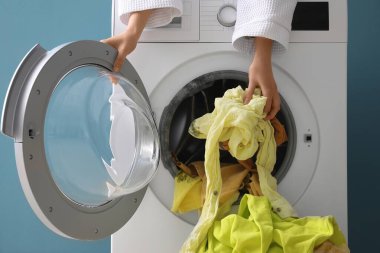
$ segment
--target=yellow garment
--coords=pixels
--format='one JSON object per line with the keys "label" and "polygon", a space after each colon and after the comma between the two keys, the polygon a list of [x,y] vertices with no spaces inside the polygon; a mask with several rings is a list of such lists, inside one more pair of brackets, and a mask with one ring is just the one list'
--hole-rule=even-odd
{"label": "yellow garment", "polygon": [[[199,209],[202,207],[206,189],[206,182],[207,182],[205,173],[204,162],[198,161],[192,163],[188,166],[182,165],[184,172],[179,173],[175,178],[175,184],[172,211],[178,213],[183,213]],[[225,164],[221,166],[222,188],[219,201],[224,206],[224,210],[228,210],[229,208],[228,204],[224,205],[225,203],[230,203],[231,206],[235,200],[236,201],[239,195],[238,191],[242,184],[245,177],[248,175],[249,169],[244,167],[240,164]],[[186,171],[197,171],[198,177],[192,177],[187,175]]]}
{"label": "yellow garment", "polygon": [[295,212],[289,203],[277,193],[277,186],[275,178],[272,177],[271,172],[275,163],[276,149],[276,145],[273,135],[273,129],[269,121],[264,120],[265,114],[263,110],[267,99],[255,93],[249,103],[245,105],[243,102],[244,92],[240,86],[233,89],[227,90],[222,98],[215,98],[215,109],[211,114],[207,114],[195,120],[191,125],[188,132],[196,138],[206,138],[205,151],[205,163],[207,183],[205,201],[199,221],[182,247],[181,252],[195,252],[206,237],[208,230],[212,225],[217,214],[222,181],[221,178],[219,156],[219,142],[228,141],[229,150],[232,156],[240,160],[245,160],[250,158],[258,151],[256,163],[260,180],[260,184],[263,194],[269,198],[276,211],[283,217],[292,216],[296,216]]}
{"label": "yellow garment", "polygon": [[[276,212],[282,217],[298,216],[292,207],[277,191],[277,180],[271,175],[276,159],[276,143],[274,139],[274,131],[270,122],[264,119],[266,115],[263,111],[266,101],[266,97],[259,96],[260,90],[256,89],[251,101],[245,105],[243,103],[244,92],[240,85],[239,87],[227,90],[222,98],[216,98],[214,111],[195,120],[190,126],[189,133],[195,137],[202,139],[206,138],[206,150],[205,154],[206,172],[208,168],[207,163],[208,158],[210,166],[219,166],[219,153],[217,148],[219,142],[228,141],[229,151],[231,155],[239,160],[245,160],[252,157],[258,151],[256,162],[256,166],[258,171],[262,193],[267,196]],[[211,146],[214,150],[210,150]]]}
{"label": "yellow garment", "polygon": [[184,172],[180,172],[175,178],[175,188],[173,202],[172,207],[172,211],[178,213],[184,213],[193,210],[199,209],[203,206],[202,195],[202,181],[200,177],[196,177],[194,178],[188,175]]}
{"label": "yellow garment", "polygon": [[[219,201],[222,205],[228,200],[232,198],[238,191],[242,184],[244,179],[248,174],[249,171],[239,164],[227,164],[221,166],[222,187]],[[203,185],[202,196],[205,196],[206,184],[207,180],[205,177],[205,172],[204,167],[199,167],[199,175],[202,179]],[[202,164],[204,163],[199,163]]]}
{"label": "yellow garment", "polygon": [[[207,180],[203,161],[197,161],[190,163],[188,166],[175,159],[176,164],[182,171],[175,178],[173,202],[171,211],[177,213],[185,213],[191,211],[198,210],[202,207],[205,195],[206,185]],[[239,164],[221,164],[222,188],[219,201],[221,206],[223,204],[223,211],[219,210],[220,215],[219,216],[229,210],[232,204],[238,199],[240,192],[238,191],[245,188],[250,194],[257,196],[263,196],[260,186],[258,176],[257,169],[254,167],[252,159],[247,160],[238,160]],[[228,150],[228,145],[226,144],[225,149]]]}
{"label": "yellow garment", "polygon": [[[179,161],[174,155],[173,160],[180,169],[193,178],[188,178],[182,173],[178,174],[175,179],[175,184],[172,211],[178,213],[184,213],[202,208],[206,186],[206,180],[204,166],[204,162],[200,161],[192,162],[188,166]],[[237,165],[226,165],[221,167],[222,183],[222,187],[220,201],[220,205],[224,205],[222,209],[218,211],[222,214],[227,212],[222,210],[229,210],[231,205],[237,200],[239,188],[246,188],[249,193],[256,196],[262,196],[257,170],[253,165],[252,159],[243,160],[238,160],[238,161],[242,168]],[[285,128],[277,118],[273,118],[270,122],[274,129],[274,136],[277,147],[287,141],[287,136]],[[224,150],[229,150],[228,141],[219,143]],[[201,183],[198,178],[193,179],[199,175],[202,180],[202,196],[198,195]],[[249,172],[249,181],[243,182],[244,178],[247,174]]]}
{"label": "yellow garment", "polygon": [[[282,219],[277,214],[272,211],[271,206],[268,200],[265,196],[255,196],[246,194],[242,199],[240,203],[238,214],[233,214],[226,217],[219,221],[215,221],[208,233],[207,239],[203,242],[197,253],[227,253],[231,252],[238,253],[312,253],[317,246],[317,252],[329,253],[348,253],[349,251],[346,245],[346,241],[335,220],[332,216],[321,217],[289,218]],[[329,247],[329,251],[323,251],[319,245],[323,245],[328,239],[330,243],[325,248]]]}

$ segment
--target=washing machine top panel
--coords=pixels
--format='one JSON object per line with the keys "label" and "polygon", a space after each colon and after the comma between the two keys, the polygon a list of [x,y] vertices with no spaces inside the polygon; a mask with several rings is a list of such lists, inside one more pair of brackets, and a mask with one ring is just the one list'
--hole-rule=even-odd
{"label": "washing machine top panel", "polygon": [[[223,42],[227,43],[231,41],[232,36],[236,19],[237,0],[215,0],[211,1],[195,0],[182,0],[183,6],[183,13],[181,17],[174,18],[170,24],[162,27],[145,29],[139,41],[152,43],[157,42]],[[347,0],[326,0],[322,1],[308,0],[298,1],[293,17],[292,28],[290,35],[290,42],[338,43],[347,43]],[[124,14],[120,8],[122,0],[113,0],[112,15],[112,34],[116,35],[126,30],[126,25],[121,20],[120,16]]]}
{"label": "washing machine top panel", "polygon": [[38,45],[31,50],[18,67],[10,84],[4,107],[2,118],[2,132],[15,139],[16,161],[22,187],[31,206],[41,221],[56,233],[71,238],[91,240],[108,236],[124,225],[137,209],[146,191],[146,186],[154,176],[159,160],[159,144],[157,130],[145,89],[137,73],[129,63],[125,62],[119,75],[110,71],[117,51],[110,46],[94,41],[79,41],[60,46],[50,51],[46,51]]}

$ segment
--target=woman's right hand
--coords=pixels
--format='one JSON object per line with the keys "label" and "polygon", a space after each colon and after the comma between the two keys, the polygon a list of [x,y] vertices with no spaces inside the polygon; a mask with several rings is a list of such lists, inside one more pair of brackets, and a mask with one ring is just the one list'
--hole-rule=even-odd
{"label": "woman's right hand", "polygon": [[136,48],[139,37],[133,34],[132,34],[127,30],[123,32],[110,38],[100,41],[111,46],[117,49],[118,53],[114,63],[113,70],[115,72],[119,72],[123,63],[127,56],[128,55]]}
{"label": "woman's right hand", "polygon": [[119,72],[125,59],[136,47],[137,43],[146,24],[153,10],[145,10],[143,11],[134,12],[130,14],[127,27],[125,31],[119,34],[114,36],[107,39],[101,40],[101,42],[105,43],[113,47],[118,50],[118,54],[115,60],[114,64],[113,71]]}

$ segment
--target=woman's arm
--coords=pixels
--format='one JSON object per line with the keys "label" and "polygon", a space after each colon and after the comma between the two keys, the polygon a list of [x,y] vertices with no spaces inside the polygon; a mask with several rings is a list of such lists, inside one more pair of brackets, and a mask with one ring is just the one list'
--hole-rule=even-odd
{"label": "woman's arm", "polygon": [[131,53],[136,47],[137,43],[146,24],[153,10],[146,10],[142,11],[134,12],[130,14],[129,21],[127,27],[125,31],[117,35],[101,41],[110,45],[118,50],[118,54],[115,60],[114,65],[113,71],[118,72],[120,69],[127,55]]}
{"label": "woman's arm", "polygon": [[249,102],[252,97],[252,94],[255,87],[260,87],[264,96],[268,98],[267,103],[264,110],[267,114],[266,119],[272,119],[280,109],[280,98],[273,75],[271,62],[272,52],[278,52],[285,51],[288,45],[290,31],[292,18],[296,3],[296,0],[239,0],[237,3],[237,18],[232,41],[235,48],[240,51],[252,55],[253,59],[249,69],[249,86],[246,93],[245,102]]}
{"label": "woman's arm", "polygon": [[119,71],[127,55],[129,55],[136,47],[138,41],[144,28],[148,27],[152,28],[162,26],[168,24],[175,17],[181,16],[183,7],[182,0],[116,0],[118,4],[118,8],[117,12],[121,21],[127,25],[126,31],[107,39],[101,41],[112,46],[118,50],[118,55],[114,64],[114,71]]}
{"label": "woman's arm", "polygon": [[267,114],[266,119],[270,120],[274,118],[277,113],[280,109],[280,97],[277,88],[272,69],[272,50],[273,40],[262,37],[255,37],[255,49],[253,60],[249,68],[249,83],[248,88],[245,95],[245,103],[248,103],[252,97],[254,89],[260,86],[263,96],[267,97],[267,101],[264,110]]}

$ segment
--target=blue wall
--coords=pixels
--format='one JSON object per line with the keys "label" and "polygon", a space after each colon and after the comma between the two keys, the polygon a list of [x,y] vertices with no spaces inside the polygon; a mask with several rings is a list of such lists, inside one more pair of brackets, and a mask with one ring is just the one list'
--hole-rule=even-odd
{"label": "blue wall", "polygon": [[380,175],[379,150],[380,136],[377,132],[380,128],[380,50],[379,46],[380,38],[380,0],[367,0],[363,1],[349,0],[349,32],[348,67],[348,157],[349,213],[349,231],[350,245],[353,253],[372,252],[380,252],[378,244],[379,239],[380,215]]}
{"label": "blue wall", "polygon": [[[66,42],[84,39],[90,39],[99,40],[110,36],[111,28],[111,0],[73,0],[69,1],[61,0],[0,0],[0,104],[2,105],[8,84],[13,72],[22,58],[28,50],[38,42],[47,50]],[[110,253],[110,239],[94,242],[84,242],[67,239],[58,236],[48,230],[36,217],[27,203],[19,182],[14,160],[14,153],[12,140],[0,135],[0,197],[1,201],[0,208],[0,253],[46,253],[50,252],[61,253],[73,252],[78,253]]]}
{"label": "blue wall", "polygon": [[[380,165],[378,164],[380,136],[377,132],[380,128],[380,51],[378,45],[380,41],[380,1],[376,0],[355,1],[349,0],[349,36],[348,79],[348,150],[349,190],[349,227],[350,245],[352,252],[372,252],[378,237],[377,229],[380,225],[380,206],[379,202],[380,186]],[[83,39],[93,39],[97,40],[108,37],[110,33],[111,0],[79,0],[75,1],[41,0],[0,0],[0,61],[0,104],[2,104],[11,75],[24,55],[36,42],[48,49],[65,42]],[[19,183],[14,161],[13,141],[0,135],[0,197],[1,201],[0,214],[0,252],[16,253],[33,252],[77,252],[109,252],[109,239],[97,242],[79,242],[58,237],[49,231],[39,222],[26,202]]]}

